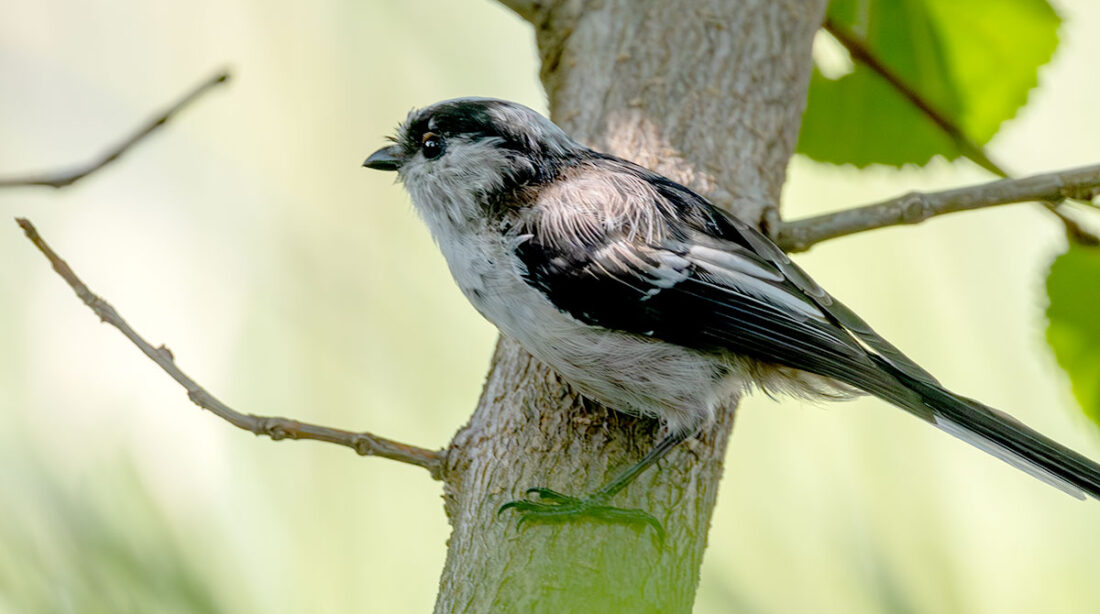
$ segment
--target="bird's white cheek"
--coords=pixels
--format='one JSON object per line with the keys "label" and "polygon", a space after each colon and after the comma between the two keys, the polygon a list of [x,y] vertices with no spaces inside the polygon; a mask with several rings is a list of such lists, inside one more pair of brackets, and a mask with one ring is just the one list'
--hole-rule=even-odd
{"label": "bird's white cheek", "polygon": [[470,185],[454,180],[449,176],[438,173],[434,173],[418,181],[411,173],[405,184],[416,209],[438,240],[443,224],[458,230],[467,230],[484,224],[484,211],[475,191],[471,191]]}

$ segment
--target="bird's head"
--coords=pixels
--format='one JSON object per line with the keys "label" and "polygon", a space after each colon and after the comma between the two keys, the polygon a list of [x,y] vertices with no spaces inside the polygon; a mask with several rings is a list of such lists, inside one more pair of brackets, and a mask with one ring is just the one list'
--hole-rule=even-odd
{"label": "bird's head", "polygon": [[417,209],[427,219],[443,214],[454,224],[487,219],[486,208],[498,208],[521,190],[551,181],[563,167],[587,150],[569,137],[553,123],[528,107],[507,101],[483,98],[462,98],[440,102],[411,112],[392,138],[393,144],[372,153],[362,165],[368,168],[395,172],[410,194]]}

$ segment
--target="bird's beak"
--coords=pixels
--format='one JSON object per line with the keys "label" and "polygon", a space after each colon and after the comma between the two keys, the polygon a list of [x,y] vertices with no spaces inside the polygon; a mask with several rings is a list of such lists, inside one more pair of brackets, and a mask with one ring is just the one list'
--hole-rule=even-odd
{"label": "bird's beak", "polygon": [[396,145],[392,145],[380,149],[371,154],[363,163],[363,167],[385,171],[395,171],[399,169],[403,161],[403,156],[400,148]]}

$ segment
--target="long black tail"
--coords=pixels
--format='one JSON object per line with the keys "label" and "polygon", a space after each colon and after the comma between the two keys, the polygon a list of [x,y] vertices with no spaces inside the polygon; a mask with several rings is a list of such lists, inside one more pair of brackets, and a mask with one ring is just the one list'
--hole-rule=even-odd
{"label": "long black tail", "polygon": [[920,406],[912,406],[917,399],[909,395],[893,395],[889,400],[927,419],[943,430],[1082,500],[1085,494],[1100,500],[1100,465],[1078,453],[1038,433],[1007,414],[951,392],[934,383],[915,378],[886,364],[879,363],[902,384],[919,397]]}

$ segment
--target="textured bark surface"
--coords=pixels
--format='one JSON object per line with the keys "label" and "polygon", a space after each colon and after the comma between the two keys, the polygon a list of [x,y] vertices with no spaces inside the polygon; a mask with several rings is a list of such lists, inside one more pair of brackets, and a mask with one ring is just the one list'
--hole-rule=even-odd
{"label": "textured bark surface", "polygon": [[[590,522],[531,525],[517,531],[514,513],[497,516],[497,507],[535,485],[575,494],[588,493],[644,454],[659,435],[659,424],[614,413],[584,400],[510,340],[501,339],[477,411],[448,447],[444,470],[445,507],[453,527],[436,612],[690,612],[735,411],[725,408],[712,428],[677,449],[613,500],[615,506],[644,508],[658,518],[669,533],[663,547],[656,544],[652,530]],[[698,0],[663,2],[656,0],[565,0],[546,2],[505,1],[535,26],[553,120],[585,144],[634,160],[687,185],[757,224],[778,201],[787,163],[794,147],[809,78],[812,38],[822,19],[824,0]]]}

